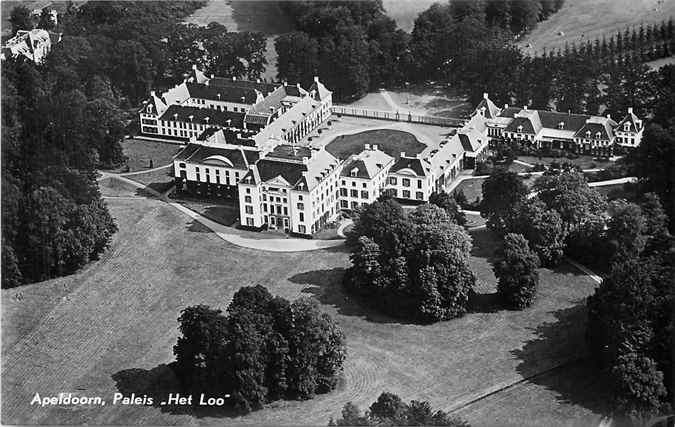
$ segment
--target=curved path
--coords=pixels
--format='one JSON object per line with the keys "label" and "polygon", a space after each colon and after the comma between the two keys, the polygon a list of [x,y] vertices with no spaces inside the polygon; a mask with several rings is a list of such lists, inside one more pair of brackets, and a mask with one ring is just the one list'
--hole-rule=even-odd
{"label": "curved path", "polygon": [[158,192],[150,187],[128,178],[124,175],[114,174],[106,172],[101,172],[101,176],[97,180],[102,180],[108,178],[117,179],[133,186],[144,190],[195,220],[208,228],[212,231],[219,237],[224,240],[235,245],[251,249],[274,252],[296,252],[317,250],[337,247],[344,244],[344,240],[320,240],[293,238],[275,239],[258,239],[245,237],[232,232],[232,228],[223,225],[211,220],[179,203],[175,202],[169,200],[166,193],[162,194]]}

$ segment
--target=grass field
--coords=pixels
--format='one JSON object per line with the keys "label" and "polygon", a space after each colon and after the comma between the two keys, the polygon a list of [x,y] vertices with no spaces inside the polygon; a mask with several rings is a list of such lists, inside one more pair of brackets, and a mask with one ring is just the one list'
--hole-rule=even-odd
{"label": "grass field", "polygon": [[379,149],[393,157],[399,158],[402,151],[409,155],[414,155],[422,152],[427,146],[417,140],[414,135],[406,132],[391,130],[372,130],[350,135],[337,136],[334,140],[326,145],[326,150],[335,156],[343,159],[347,158],[350,154],[355,154],[363,151],[365,144],[377,145]]}
{"label": "grass field", "polygon": [[168,164],[172,162],[174,157],[182,148],[182,146],[175,144],[160,142],[150,141],[139,139],[126,139],[121,142],[124,155],[128,157],[127,164],[129,167],[129,172],[133,172],[145,170],[150,168],[150,159],[154,168]]}
{"label": "grass field", "polygon": [[588,40],[613,35],[619,30],[623,31],[627,27],[638,26],[642,23],[648,24],[659,23],[675,15],[675,2],[668,0],[566,0],[560,11],[553,15],[546,21],[539,23],[537,27],[517,44],[528,54],[540,54],[544,48],[548,51],[552,49],[563,48],[566,43],[584,43]]}
{"label": "grass field", "polygon": [[466,197],[468,202],[473,203],[477,198],[482,200],[482,184],[485,180],[485,178],[478,178],[474,179],[467,179],[458,184],[454,191],[457,192],[461,190]]}
{"label": "grass field", "polygon": [[[109,199],[108,203],[120,229],[108,251],[98,260],[72,276],[2,291],[3,395],[2,405],[3,423],[180,425],[184,424],[273,425],[304,424],[324,425],[330,416],[336,417],[344,403],[350,400],[364,408],[386,389],[409,399],[428,399],[434,407],[445,409],[473,398],[489,388],[507,384],[575,357],[583,346],[583,299],[594,289],[594,283],[566,265],[555,271],[542,270],[539,298],[533,307],[521,312],[503,311],[494,306],[494,278],[489,264],[495,244],[488,231],[473,232],[476,245],[470,262],[479,279],[478,289],[486,309],[455,320],[425,326],[409,324],[377,314],[344,293],[339,283],[349,256],[343,249],[281,254],[254,251],[231,246],[166,204],[150,199],[129,200]],[[223,413],[150,406],[58,407],[38,408],[28,405],[36,390],[45,395],[67,392],[109,398],[118,390],[142,392],[153,386],[168,391],[176,385],[164,365],[173,360],[171,349],[177,337],[176,319],[184,306],[205,303],[224,309],[239,286],[259,283],[269,287],[272,293],[290,298],[311,294],[318,298],[324,311],[334,316],[347,334],[348,352],[344,377],[337,391],[302,402],[280,402],[247,416],[223,419]],[[583,402],[565,403],[565,390],[550,386],[549,395],[560,394],[560,401],[540,406],[538,417],[559,425],[571,415],[595,418],[595,409]],[[502,417],[511,411],[510,399],[517,405],[521,396],[513,396],[486,416]]]}
{"label": "grass field", "polygon": [[132,175],[129,175],[128,178],[148,186],[161,194],[166,191],[174,185],[173,167],[169,167]]}

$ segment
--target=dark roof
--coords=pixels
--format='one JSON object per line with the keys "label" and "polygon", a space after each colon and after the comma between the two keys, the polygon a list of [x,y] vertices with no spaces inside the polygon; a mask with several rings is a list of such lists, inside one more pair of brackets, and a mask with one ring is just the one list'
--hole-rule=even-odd
{"label": "dark roof", "polygon": [[[529,118],[521,117],[516,117],[506,128],[505,130],[511,132],[515,132],[531,134],[537,134],[534,130],[533,124]],[[522,126],[522,130],[519,131],[517,127]]]}
{"label": "dark roof", "polygon": [[252,81],[242,80],[235,80],[219,77],[215,77],[210,79],[209,80],[209,85],[221,88],[237,88],[258,90],[260,92],[265,96],[270,92],[274,91],[281,84],[277,83],[269,83]]}
{"label": "dark roof", "polygon": [[195,83],[186,83],[189,94],[191,98],[207,99],[212,100],[244,104],[254,104],[257,100],[257,93],[255,89],[251,88],[218,86]]}
{"label": "dark roof", "polygon": [[417,176],[426,176],[425,166],[422,161],[422,159],[417,158],[413,158],[401,157],[392,167],[390,170],[391,173],[394,173],[404,169],[410,169],[414,171]]}
{"label": "dark roof", "polygon": [[344,166],[341,172],[341,176],[350,177],[351,175],[351,171],[356,168],[357,172],[356,177],[369,179],[372,178],[369,173],[366,165],[363,160],[359,159],[355,159]]}
{"label": "dark roof", "polygon": [[506,117],[513,118],[517,113],[521,111],[521,108],[513,107],[502,109],[498,117]]}
{"label": "dark roof", "polygon": [[[214,109],[177,105],[171,105],[160,118],[160,120],[170,121],[191,122],[209,125],[226,126],[238,128],[243,128],[243,121],[246,113],[227,111],[222,111]],[[178,118],[173,116],[178,113]],[[231,124],[226,123],[229,119]],[[193,116],[191,121],[189,116]],[[207,122],[206,117],[210,117]]]}
{"label": "dark roof", "polygon": [[[610,135],[611,129],[599,123],[587,123],[580,129],[579,129],[575,135],[575,137],[586,137],[587,132],[590,132],[590,138],[595,139],[610,140],[613,135]],[[597,139],[596,135],[599,131],[601,137]]]}
{"label": "dark roof", "polygon": [[304,157],[308,158],[311,157],[312,153],[311,149],[309,147],[288,145],[284,144],[284,145],[275,146],[274,150],[267,155],[267,158],[273,158],[295,160],[300,160]]}
{"label": "dark roof", "polygon": [[470,140],[468,135],[459,132],[458,136],[464,150],[467,151],[474,151]]}
{"label": "dark roof", "polygon": [[558,123],[564,123],[562,130],[572,131],[576,131],[583,127],[587,119],[591,116],[585,115],[564,113],[538,110],[539,116],[543,127],[551,129],[558,129]]}
{"label": "dark roof", "polygon": [[278,176],[282,177],[293,187],[303,178],[302,173],[303,171],[307,171],[307,165],[302,163],[293,163],[281,161],[276,161],[273,159],[265,158],[257,162],[256,166],[261,180],[263,182],[273,179]]}
{"label": "dark roof", "polygon": [[232,168],[247,170],[249,164],[255,163],[259,157],[259,152],[252,150],[232,149],[194,144],[188,144],[185,150],[176,157],[177,160],[182,160],[194,163],[203,164],[207,161],[220,162],[216,159],[209,159],[210,157],[217,156],[223,157],[229,160],[232,164]]}
{"label": "dark roof", "polygon": [[181,161],[183,161],[187,159],[197,150],[201,147],[201,145],[195,144],[188,144],[184,149],[175,156],[174,160]]}
{"label": "dark roof", "polygon": [[481,108],[485,108],[484,116],[489,119],[497,117],[499,113],[499,110],[493,102],[487,98],[483,98],[476,108],[476,110],[480,110]]}
{"label": "dark roof", "polygon": [[[630,111],[629,114],[624,117],[618,124],[619,128],[618,131],[624,131],[623,127],[625,123],[630,123],[629,130],[631,132],[639,132],[642,128],[642,123],[632,111]],[[639,122],[640,126],[637,126]]]}

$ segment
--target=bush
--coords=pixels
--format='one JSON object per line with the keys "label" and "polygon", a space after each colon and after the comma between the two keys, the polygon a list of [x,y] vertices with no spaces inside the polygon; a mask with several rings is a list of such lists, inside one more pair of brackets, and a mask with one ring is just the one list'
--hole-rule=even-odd
{"label": "bush", "polygon": [[536,254],[530,250],[527,240],[522,235],[510,233],[505,236],[503,245],[497,253],[497,261],[493,268],[498,281],[498,293],[507,307],[515,309],[522,309],[529,306],[534,302],[538,280],[538,273],[536,269],[540,263]]}
{"label": "bush", "polygon": [[196,391],[231,395],[234,407],[244,412],[261,408],[266,402],[279,399],[307,399],[335,388],[345,356],[344,334],[330,316],[320,312],[317,302],[310,298],[302,298],[292,302],[280,297],[273,297],[266,288],[259,285],[254,287],[242,287],[234,296],[225,316],[220,310],[214,310],[204,305],[189,307],[183,310],[178,321],[181,334],[174,348],[176,359],[176,372],[185,388]]}

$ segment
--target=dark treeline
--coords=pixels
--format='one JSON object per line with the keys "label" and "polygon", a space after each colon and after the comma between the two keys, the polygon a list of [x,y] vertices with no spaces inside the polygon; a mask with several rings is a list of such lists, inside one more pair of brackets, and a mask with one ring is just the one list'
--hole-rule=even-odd
{"label": "dark treeline", "polygon": [[561,7],[564,0],[502,0],[470,1],[458,0],[433,5],[417,17],[412,35],[396,28],[395,22],[384,13],[381,0],[355,2],[341,1],[324,2],[300,1],[281,2],[282,7],[294,21],[297,31],[278,37],[276,44],[279,79],[309,83],[313,75],[320,75],[335,92],[336,99],[342,101],[362,96],[369,90],[430,79],[445,80],[456,71],[455,66],[482,49],[501,46],[534,27],[538,21],[545,19]]}
{"label": "dark treeline", "polygon": [[[146,95],[151,85],[166,75],[159,64],[168,54],[159,36],[200,5],[196,2],[137,2],[90,2],[77,9],[70,4],[55,29],[44,19],[37,25],[63,33],[62,41],[54,46],[45,63],[39,66],[24,60],[2,61],[2,287],[9,287],[71,273],[104,251],[116,227],[97,189],[95,168],[117,166],[125,160],[119,142],[124,137],[124,110]],[[30,29],[34,26],[23,5],[12,11],[13,30]]]}

